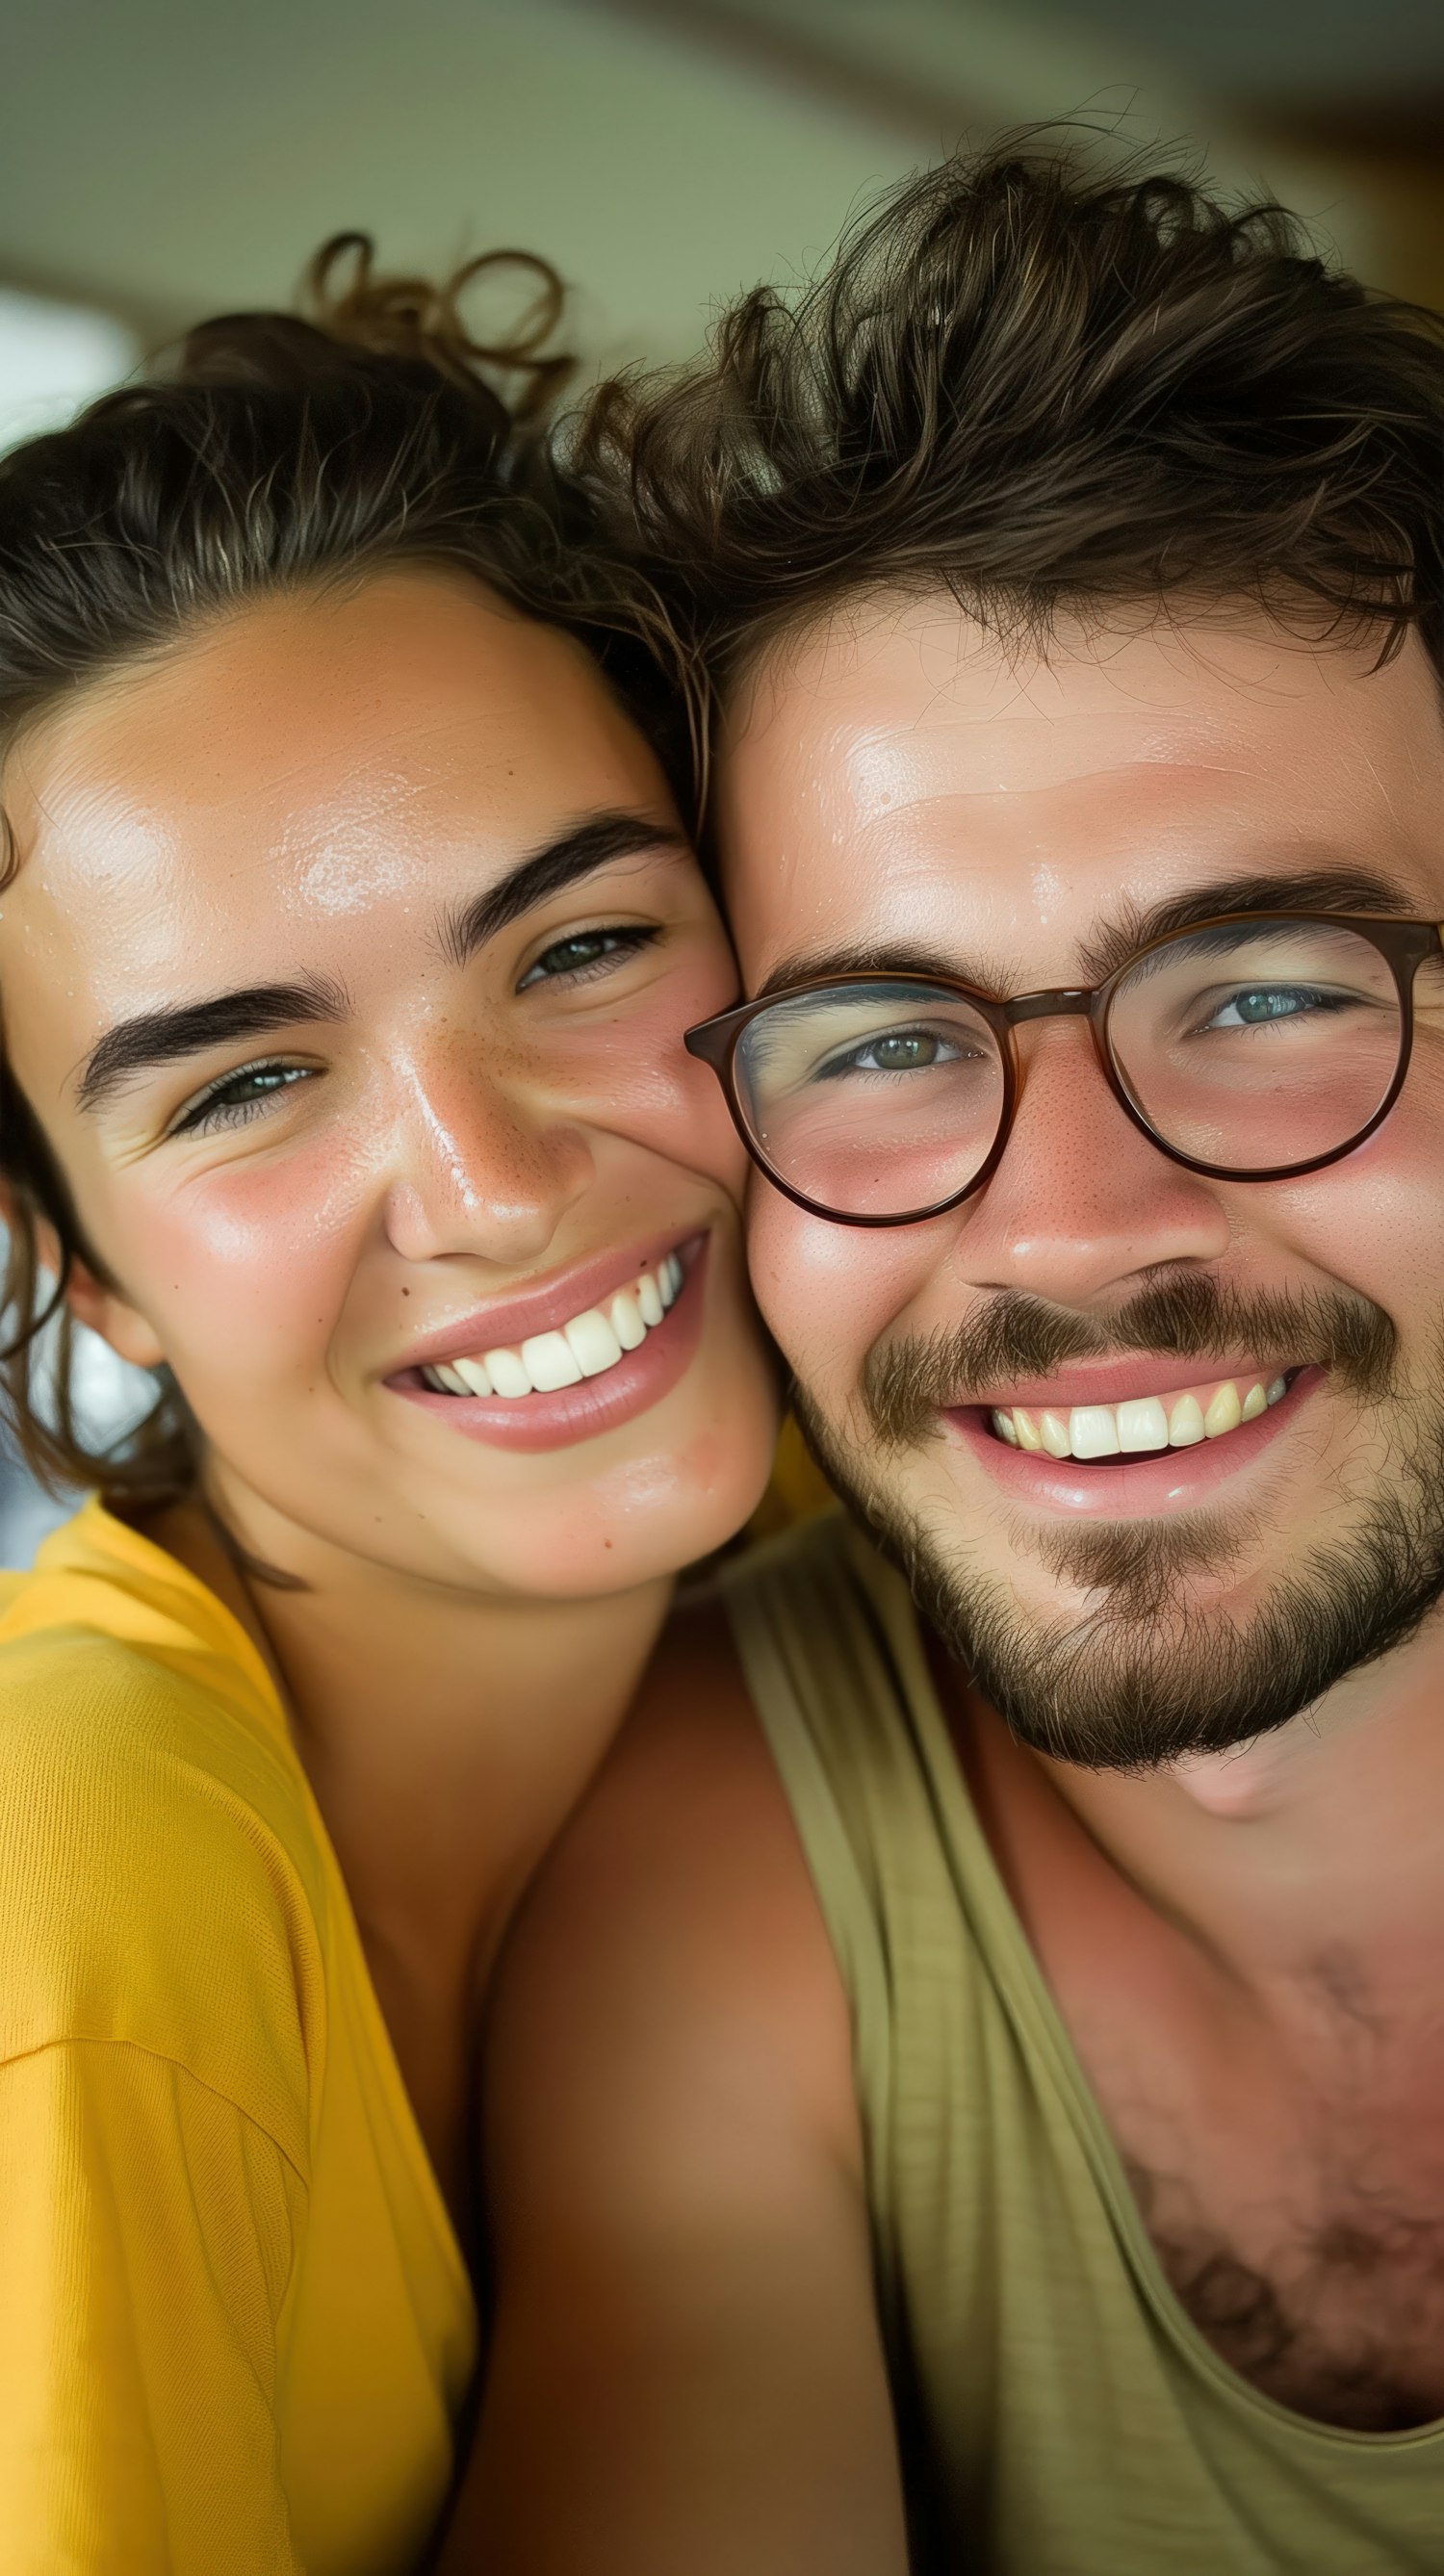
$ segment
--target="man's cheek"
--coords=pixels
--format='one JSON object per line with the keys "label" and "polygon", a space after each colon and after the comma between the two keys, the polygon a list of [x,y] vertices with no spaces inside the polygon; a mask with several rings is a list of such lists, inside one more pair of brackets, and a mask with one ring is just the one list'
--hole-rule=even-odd
{"label": "man's cheek", "polygon": [[754,1289],[767,1324],[803,1385],[823,1400],[850,1401],[869,1351],[912,1292],[887,1233],[830,1224],[794,1207],[767,1183],[754,1177],[748,1199],[748,1254]]}
{"label": "man's cheek", "polygon": [[1444,1295],[1444,1162],[1431,1135],[1424,1150],[1401,1152],[1400,1145],[1423,1143],[1407,1135],[1402,1122],[1392,1137],[1387,1128],[1347,1162],[1287,1187],[1287,1216],[1281,1232],[1286,1257],[1303,1258],[1324,1277],[1371,1301],[1391,1318],[1406,1344],[1414,1338],[1422,1322],[1432,1332]]}

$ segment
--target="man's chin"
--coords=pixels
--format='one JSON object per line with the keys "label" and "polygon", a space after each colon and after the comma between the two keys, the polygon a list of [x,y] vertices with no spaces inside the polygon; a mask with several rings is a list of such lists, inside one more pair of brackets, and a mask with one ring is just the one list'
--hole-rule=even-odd
{"label": "man's chin", "polygon": [[[997,1568],[998,1524],[973,1548],[962,1516],[935,1490],[913,1494],[905,1467],[885,1479],[808,1409],[803,1425],[830,1479],[908,1580],[920,1608],[978,1690],[1022,1742],[1056,1759],[1094,1769],[1142,1773],[1189,1756],[1227,1751],[1284,1726],[1350,1672],[1404,1644],[1444,1594],[1444,1441],[1400,1466],[1348,1529],[1282,1568],[1269,1562],[1269,1536],[1237,1511],[1016,1533],[1017,1572]],[[1047,1607],[1028,1607],[1029,1578],[1041,1572],[1053,1588]]]}

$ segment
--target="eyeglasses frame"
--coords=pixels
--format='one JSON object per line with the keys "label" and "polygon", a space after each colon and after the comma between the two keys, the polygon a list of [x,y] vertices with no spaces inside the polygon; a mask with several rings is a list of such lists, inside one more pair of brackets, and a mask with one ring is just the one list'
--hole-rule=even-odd
{"label": "eyeglasses frame", "polygon": [[[1414,1031],[1413,989],[1418,968],[1431,953],[1444,951],[1444,929],[1432,920],[1272,908],[1219,914],[1162,935],[1131,954],[1107,978],[1092,988],[1044,988],[1000,1003],[961,980],[936,973],[857,969],[806,978],[698,1023],[684,1033],[686,1049],[716,1073],[735,1127],[750,1157],[773,1187],[804,1211],[834,1223],[867,1229],[883,1229],[929,1221],[959,1206],[985,1185],[999,1166],[1014,1125],[1019,1090],[1016,1030],[1021,1023],[1049,1017],[1087,1017],[1100,1068],[1115,1098],[1135,1127],[1172,1162],[1206,1177],[1249,1184],[1294,1179],[1343,1159],[1377,1130],[1398,1099],[1410,1064]],[[1164,948],[1205,932],[1263,920],[1346,928],[1360,934],[1383,956],[1393,976],[1400,1010],[1400,1044],[1395,1074],[1384,1098],[1365,1124],[1336,1149],[1296,1162],[1245,1173],[1191,1156],[1161,1138],[1131,1094],[1110,1047],[1109,1021],[1116,990],[1142,961]],[[998,1045],[1004,1087],[997,1137],[984,1163],[964,1187],[932,1206],[896,1214],[872,1215],[835,1210],[811,1198],[776,1173],[749,1129],[739,1097],[735,1068],[738,1046],[751,1023],[779,1005],[811,992],[880,985],[926,985],[967,1003],[990,1025]]]}

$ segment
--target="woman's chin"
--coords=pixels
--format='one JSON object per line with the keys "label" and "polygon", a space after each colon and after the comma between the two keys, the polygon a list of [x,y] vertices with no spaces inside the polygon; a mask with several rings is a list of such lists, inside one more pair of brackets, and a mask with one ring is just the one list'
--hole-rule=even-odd
{"label": "woman's chin", "polygon": [[473,1544],[477,1588],[521,1600],[562,1602],[595,1598],[670,1580],[732,1541],[752,1516],[767,1486],[771,1457],[771,1444],[745,1465],[735,1457],[709,1474],[682,1462],[665,1481],[639,1475],[631,1489],[554,1497],[550,1508],[531,1508],[510,1516],[506,1530],[487,1533],[491,1543]]}
{"label": "woman's chin", "polygon": [[771,1476],[780,1416],[779,1392],[770,1355],[747,1316],[729,1312],[718,1297],[681,1376],[648,1411],[560,1449],[504,1456],[467,1440],[445,1500],[433,1491],[425,1509],[438,1537],[449,1521],[453,1547],[474,1564],[482,1588],[547,1601],[595,1597],[674,1577],[733,1540],[755,1512]]}
{"label": "woman's chin", "polygon": [[227,1523],[255,1556],[327,1585],[346,1582],[345,1559],[359,1572],[481,1597],[559,1602],[612,1594],[675,1576],[733,1539],[754,1513],[770,1478],[779,1421],[779,1389],[770,1352],[738,1305],[718,1294],[681,1370],[655,1404],[556,1445],[501,1449],[471,1432],[468,1404],[433,1399],[423,1407],[382,1389],[383,1411],[337,1412],[335,1393],[321,1409],[303,1408],[307,1437],[299,1444],[294,1420],[283,1448],[253,1418],[244,1443],[211,1440],[215,1500]]}

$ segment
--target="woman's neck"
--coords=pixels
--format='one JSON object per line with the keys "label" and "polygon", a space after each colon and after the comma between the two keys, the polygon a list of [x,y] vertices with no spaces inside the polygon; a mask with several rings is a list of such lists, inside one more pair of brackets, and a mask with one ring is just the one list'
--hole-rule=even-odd
{"label": "woman's neck", "polygon": [[278,1680],[296,1742],[346,1881],[379,1997],[426,2140],[454,2210],[463,2191],[465,2098],[469,2056],[493,1961],[532,1873],[598,1769],[629,1706],[666,1615],[672,1584],[659,1580],[608,1597],[580,1601],[496,1599],[402,1576],[315,1541],[287,1542],[284,1562],[305,1588],[284,1588],[249,1575],[202,1505],[186,1503],[159,1516],[148,1532],[219,1594],[254,1638]]}

